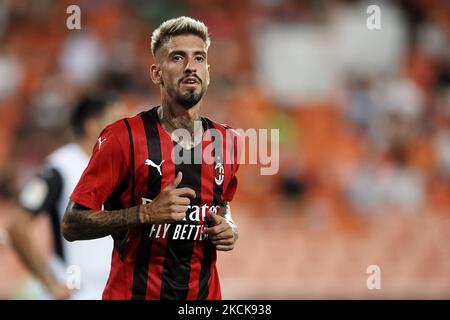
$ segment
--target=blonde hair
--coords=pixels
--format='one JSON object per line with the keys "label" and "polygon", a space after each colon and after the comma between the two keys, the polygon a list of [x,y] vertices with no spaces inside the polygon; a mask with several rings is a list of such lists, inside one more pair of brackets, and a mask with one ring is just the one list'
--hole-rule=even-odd
{"label": "blonde hair", "polygon": [[210,37],[207,26],[202,22],[189,17],[183,16],[171,19],[164,22],[152,33],[151,42],[151,50],[154,58],[157,51],[174,36],[190,34],[195,35],[199,37],[204,41],[206,45],[206,49],[208,49],[211,42]]}

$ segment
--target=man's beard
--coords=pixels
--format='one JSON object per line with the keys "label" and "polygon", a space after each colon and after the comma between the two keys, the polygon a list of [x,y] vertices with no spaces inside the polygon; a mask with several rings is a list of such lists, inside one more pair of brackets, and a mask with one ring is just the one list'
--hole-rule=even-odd
{"label": "man's beard", "polygon": [[188,91],[184,94],[179,91],[175,89],[169,90],[173,92],[169,92],[175,99],[175,101],[179,104],[183,106],[187,109],[189,109],[196,105],[202,98],[205,93],[206,89],[203,85],[202,83],[201,86],[201,91],[197,93],[194,91]]}

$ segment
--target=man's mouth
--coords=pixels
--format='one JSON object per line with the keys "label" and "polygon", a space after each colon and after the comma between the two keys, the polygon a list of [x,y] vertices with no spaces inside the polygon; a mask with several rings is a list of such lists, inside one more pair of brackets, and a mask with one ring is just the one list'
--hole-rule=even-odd
{"label": "man's mouth", "polygon": [[190,76],[185,78],[180,82],[183,84],[189,84],[191,85],[196,84],[200,84],[200,80],[196,77],[192,76]]}

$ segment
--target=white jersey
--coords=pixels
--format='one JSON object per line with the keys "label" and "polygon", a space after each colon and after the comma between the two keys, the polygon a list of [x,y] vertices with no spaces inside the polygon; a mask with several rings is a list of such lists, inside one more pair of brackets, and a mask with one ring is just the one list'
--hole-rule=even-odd
{"label": "white jersey", "polygon": [[[72,299],[101,299],[102,293],[107,281],[110,269],[111,257],[113,246],[113,239],[109,236],[99,239],[69,242],[62,237],[54,237],[59,240],[64,259],[63,265],[61,256],[55,253],[51,263],[53,271],[57,273],[56,276],[72,290]],[[46,169],[56,170],[60,177],[58,186],[59,192],[54,203],[54,209],[61,223],[71,194],[89,161],[88,155],[75,143],[70,143],[58,149],[48,156],[46,164]],[[48,202],[51,180],[41,177],[35,179],[25,187],[21,194],[20,199],[22,206],[35,212],[42,211],[44,202]]]}

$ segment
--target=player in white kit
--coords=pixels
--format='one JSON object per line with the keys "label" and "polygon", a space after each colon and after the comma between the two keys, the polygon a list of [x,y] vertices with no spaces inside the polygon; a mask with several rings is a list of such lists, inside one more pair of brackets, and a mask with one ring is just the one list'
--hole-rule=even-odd
{"label": "player in white kit", "polygon": [[[26,210],[21,210],[10,229],[10,235],[14,246],[28,268],[42,283],[52,296],[58,299],[100,299],[109,274],[113,241],[111,237],[106,237],[89,241],[68,242],[61,235],[60,226],[69,197],[87,165],[94,145],[102,129],[108,124],[124,116],[123,107],[113,96],[103,94],[89,96],[82,99],[74,110],[71,119],[71,124],[76,137],[76,141],[62,146],[47,157],[45,164],[41,173],[29,181],[21,191],[19,195],[19,205]],[[35,250],[28,232],[30,224],[35,216],[42,213],[48,213],[52,224],[54,251],[48,264],[44,263]]]}

